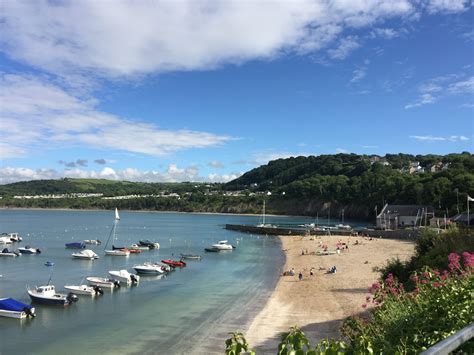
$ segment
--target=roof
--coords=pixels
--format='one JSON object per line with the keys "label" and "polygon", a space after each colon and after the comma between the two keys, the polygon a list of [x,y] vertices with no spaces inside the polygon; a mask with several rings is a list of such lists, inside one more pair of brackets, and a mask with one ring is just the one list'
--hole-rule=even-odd
{"label": "roof", "polygon": [[432,206],[424,205],[391,205],[389,204],[383,209],[381,213],[388,214],[403,216],[415,216],[420,215],[423,213],[427,213],[431,214],[434,213],[434,209]]}
{"label": "roof", "polygon": [[[455,222],[465,224],[467,224],[468,220],[467,213],[461,213],[451,218],[452,221]],[[470,213],[469,217],[471,226],[472,225],[474,225],[474,214],[472,213]]]}

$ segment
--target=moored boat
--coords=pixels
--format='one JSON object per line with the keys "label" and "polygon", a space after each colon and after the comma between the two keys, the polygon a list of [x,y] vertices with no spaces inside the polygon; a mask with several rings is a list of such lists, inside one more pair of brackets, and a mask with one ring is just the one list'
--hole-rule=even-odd
{"label": "moored boat", "polygon": [[137,243],[141,246],[147,246],[151,249],[158,249],[160,248],[160,244],[156,242],[153,242],[149,240],[141,240]]}
{"label": "moored boat", "polygon": [[8,248],[4,248],[1,252],[0,250],[0,257],[14,257],[22,255],[18,252],[12,251],[14,250],[9,250]]}
{"label": "moored boat", "polygon": [[86,249],[79,252],[71,254],[73,258],[85,260],[91,260],[98,259],[99,257],[95,252],[89,249]]}
{"label": "moored boat", "polygon": [[174,267],[185,267],[186,265],[185,261],[179,260],[180,261],[168,259],[163,259],[165,260],[161,260],[161,262]]}
{"label": "moored boat", "polygon": [[87,277],[86,279],[91,285],[95,285],[99,286],[103,288],[112,289],[119,287],[120,287],[120,282],[117,280],[109,278],[99,277],[94,277],[90,276],[92,277]]}
{"label": "moored boat", "polygon": [[235,248],[231,245],[227,243],[229,242],[226,240],[222,240],[217,243],[211,245],[211,248],[213,248],[221,250],[232,250]]}
{"label": "moored boat", "polygon": [[69,305],[78,301],[78,296],[71,292],[67,294],[56,293],[54,285],[48,284],[49,285],[39,286],[35,287],[35,289],[28,289],[28,293],[33,302],[50,305],[58,305],[65,306]]}
{"label": "moored boat", "polygon": [[23,240],[21,236],[17,233],[16,232],[14,233],[8,233],[7,235],[13,243],[14,242],[21,242]]}
{"label": "moored boat", "polygon": [[105,255],[114,256],[128,256],[130,255],[130,251],[127,249],[118,249],[114,250],[105,250]]}
{"label": "moored boat", "polygon": [[166,268],[162,265],[157,263],[145,262],[144,264],[138,265],[134,265],[133,268],[136,272],[141,274],[158,275],[166,273],[170,268],[167,264]]}
{"label": "moored boat", "polygon": [[148,246],[139,245],[135,243],[128,247],[129,250],[142,250],[140,251],[146,250],[150,250],[150,247]]}
{"label": "moored boat", "polygon": [[65,246],[66,248],[73,249],[85,249],[86,247],[86,245],[84,243],[80,242],[74,242],[70,243],[66,243]]}
{"label": "moored boat", "polygon": [[101,241],[97,239],[94,239],[90,240],[84,240],[83,243],[87,244],[100,245],[101,243]]}
{"label": "moored boat", "polygon": [[21,319],[29,317],[34,317],[36,316],[35,312],[35,308],[27,304],[18,301],[12,298],[0,298],[0,316],[11,318]]}
{"label": "moored boat", "polygon": [[19,248],[18,249],[19,252],[23,254],[39,254],[41,253],[40,249],[31,247],[28,244],[27,246]]}
{"label": "moored boat", "polygon": [[192,254],[181,254],[181,258],[184,259],[197,260],[201,260],[201,256],[200,255]]}
{"label": "moored boat", "polygon": [[74,293],[74,294],[87,295],[93,297],[104,294],[103,293],[103,291],[99,286],[95,285],[91,286],[82,284],[80,285],[68,285],[64,286],[64,288]]}
{"label": "moored boat", "polygon": [[207,247],[209,248],[205,248],[203,249],[207,252],[216,252],[216,253],[220,252],[220,249],[212,247]]}
{"label": "moored boat", "polygon": [[129,273],[127,270],[123,269],[121,270],[115,270],[109,271],[109,273],[113,278],[117,280],[122,284],[129,285],[134,284],[138,284],[139,280],[140,280],[140,276]]}

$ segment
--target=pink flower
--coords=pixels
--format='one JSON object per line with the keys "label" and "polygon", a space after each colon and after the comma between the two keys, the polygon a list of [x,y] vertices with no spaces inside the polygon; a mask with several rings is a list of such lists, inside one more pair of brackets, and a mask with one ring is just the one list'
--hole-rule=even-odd
{"label": "pink flower", "polygon": [[422,276],[426,278],[429,278],[430,276],[429,272],[428,271],[424,271],[426,272],[423,272]]}
{"label": "pink flower", "polygon": [[435,288],[438,288],[442,286],[442,284],[438,282],[434,282],[433,285]]}
{"label": "pink flower", "polygon": [[460,258],[460,256],[454,252],[448,255],[449,266],[448,264],[448,266],[452,272],[453,271],[456,269],[459,270],[461,267],[459,262]]}
{"label": "pink flower", "polygon": [[393,284],[394,278],[392,273],[389,273],[387,276],[387,278],[385,280],[386,285],[388,286],[392,286]]}
{"label": "pink flower", "polygon": [[426,284],[429,282],[426,280],[421,280],[421,284]]}
{"label": "pink flower", "polygon": [[440,276],[440,273],[436,268],[433,272],[436,276]]}
{"label": "pink flower", "polygon": [[464,261],[464,266],[466,269],[473,268],[474,266],[474,254],[472,254],[468,252],[463,252],[462,254]]}

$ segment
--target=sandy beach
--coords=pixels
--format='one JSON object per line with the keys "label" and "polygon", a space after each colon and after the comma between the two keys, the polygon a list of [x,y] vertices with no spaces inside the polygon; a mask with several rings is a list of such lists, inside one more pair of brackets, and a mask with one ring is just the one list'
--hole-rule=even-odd
{"label": "sandy beach", "polygon": [[[302,329],[313,345],[322,338],[337,336],[342,320],[348,316],[362,312],[369,286],[377,279],[378,273],[373,271],[374,267],[384,265],[389,259],[398,257],[404,261],[414,253],[414,243],[406,241],[372,238],[332,236],[316,237],[293,237],[280,237],[286,257],[285,271],[295,268],[295,276],[281,276],[274,291],[265,306],[252,322],[246,334],[249,344],[261,354],[275,354],[280,334],[288,330],[290,326],[296,325]],[[341,252],[329,255],[318,255],[315,253],[323,251],[325,244],[328,251],[335,251],[338,241],[344,243]],[[336,265],[337,273],[327,273],[328,268]],[[303,273],[303,279],[299,280],[299,272]],[[309,274],[313,267],[313,275]]]}

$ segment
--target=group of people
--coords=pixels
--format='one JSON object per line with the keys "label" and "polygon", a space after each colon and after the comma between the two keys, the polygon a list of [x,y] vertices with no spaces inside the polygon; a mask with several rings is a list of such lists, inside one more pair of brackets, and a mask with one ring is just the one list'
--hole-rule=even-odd
{"label": "group of people", "polygon": [[[282,276],[294,276],[297,274],[296,273],[294,268],[292,268],[288,271],[283,272]],[[327,272],[328,273],[336,273],[336,266],[333,266],[327,270],[325,268],[321,267],[320,266],[319,270],[326,270]],[[310,277],[314,276],[315,272],[315,268],[313,267],[311,267],[309,271]],[[303,280],[303,273],[301,270],[298,274],[298,278],[300,282],[301,281]]]}

